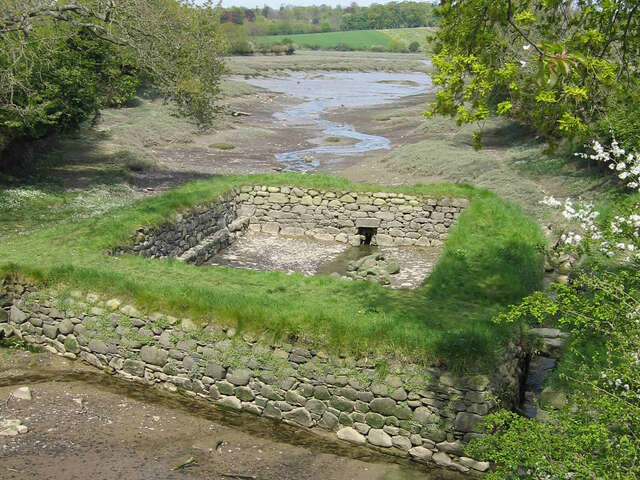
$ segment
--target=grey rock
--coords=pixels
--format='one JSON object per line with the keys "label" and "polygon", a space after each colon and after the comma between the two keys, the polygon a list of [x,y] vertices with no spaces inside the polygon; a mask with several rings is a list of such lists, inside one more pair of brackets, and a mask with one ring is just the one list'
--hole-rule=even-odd
{"label": "grey rock", "polygon": [[263,414],[265,417],[274,419],[278,419],[278,420],[282,418],[282,414],[281,410],[276,407],[272,402],[268,402],[266,406],[264,407]]}
{"label": "grey rock", "polygon": [[436,446],[439,450],[447,453],[456,455],[458,456],[463,455],[463,447],[462,443],[458,441],[450,442],[439,442]]}
{"label": "grey rock", "polygon": [[100,354],[105,354],[108,352],[108,348],[106,344],[102,341],[94,338],[95,339],[91,339],[88,345],[89,350],[90,350],[95,353]]}
{"label": "grey rock", "polygon": [[244,402],[250,402],[254,400],[255,396],[251,389],[245,386],[239,386],[241,387],[236,387],[234,391],[235,392],[235,396]]}
{"label": "grey rock", "polygon": [[218,389],[215,385],[211,385],[209,388],[209,395],[212,399],[217,400],[221,398],[221,395]]}
{"label": "grey rock", "polygon": [[352,401],[340,396],[336,396],[330,400],[330,405],[334,408],[340,411],[345,412],[352,412],[355,406],[355,402]]}
{"label": "grey rock", "polygon": [[438,465],[444,467],[450,467],[454,464],[452,460],[446,453],[442,452],[437,452],[432,456],[432,460]]}
{"label": "grey rock", "polygon": [[236,410],[241,410],[242,408],[241,402],[237,397],[233,396],[223,396],[222,398],[218,400],[218,403],[223,406]]}
{"label": "grey rock", "polygon": [[416,460],[422,462],[426,462],[431,459],[433,455],[433,451],[421,446],[417,446],[412,448],[408,451],[410,456]]}
{"label": "grey rock", "polygon": [[80,347],[78,342],[75,336],[71,334],[69,334],[65,339],[64,344],[65,350],[68,352],[76,354],[80,352]]}
{"label": "grey rock", "polygon": [[394,400],[390,398],[374,398],[369,405],[372,411],[387,416],[394,415],[396,408],[396,404]]}
{"label": "grey rock", "polygon": [[289,403],[293,405],[305,405],[306,401],[306,398],[300,395],[296,392],[292,390],[290,390],[286,392],[285,396],[285,400]]}
{"label": "grey rock", "polygon": [[224,379],[226,374],[226,370],[222,366],[215,362],[209,362],[205,370],[205,375],[215,380],[220,380]]}
{"label": "grey rock", "polygon": [[354,428],[360,433],[364,435],[368,433],[371,428],[370,426],[364,423],[358,422],[354,422],[353,427]]}
{"label": "grey rock", "polygon": [[123,364],[122,369],[126,372],[130,374],[139,377],[144,377],[145,364],[141,361],[130,359],[126,359]]}
{"label": "grey rock", "polygon": [[319,385],[314,387],[314,397],[320,400],[328,400],[332,397],[327,387],[322,385]]}
{"label": "grey rock", "polygon": [[43,319],[39,317],[34,315],[29,320],[29,321],[33,326],[38,327],[42,327],[43,323]]}
{"label": "grey rock", "polygon": [[351,387],[344,387],[339,390],[339,395],[340,395],[348,399],[353,401],[357,400],[358,396],[358,392],[354,389]]}
{"label": "grey rock", "polygon": [[260,394],[264,397],[270,400],[277,401],[283,400],[283,396],[278,393],[271,385],[263,385],[261,388]]}
{"label": "grey rock", "polygon": [[168,352],[162,349],[150,346],[143,346],[140,352],[140,357],[144,362],[161,367],[165,365],[168,359]]}
{"label": "grey rock", "polygon": [[409,438],[400,435],[396,435],[391,438],[393,446],[402,450],[407,451],[411,449],[412,447],[412,443]]}
{"label": "grey rock", "polygon": [[27,320],[27,316],[24,312],[19,309],[14,305],[12,305],[9,311],[9,321],[17,324],[21,324],[25,322]]}
{"label": "grey rock", "polygon": [[326,411],[318,423],[319,427],[329,430],[334,430],[339,424],[339,420],[337,416],[330,412]]}
{"label": "grey rock", "polygon": [[471,469],[478,471],[483,472],[487,471],[490,467],[490,462],[484,462],[478,461],[468,457],[460,457],[458,461],[463,465]]}
{"label": "grey rock", "polygon": [[[47,337],[51,339],[55,339],[57,337],[58,333],[58,326],[48,324],[43,326],[43,334]],[[99,353],[106,353],[106,349],[105,352],[96,352]]]}
{"label": "grey rock", "polygon": [[69,319],[64,319],[59,323],[58,328],[61,334],[65,335],[69,334],[74,331],[74,326],[73,322]]}
{"label": "grey rock", "polygon": [[216,381],[216,386],[220,393],[220,394],[229,396],[233,395],[234,391],[234,385],[225,380],[217,382]]}
{"label": "grey rock", "polygon": [[32,400],[32,395],[31,391],[29,387],[23,386],[25,387],[20,387],[13,391],[12,390],[11,396],[13,399],[24,400],[28,400],[28,401]]}
{"label": "grey rock", "polygon": [[345,427],[340,429],[336,434],[339,439],[352,443],[360,445],[366,444],[366,438],[359,432],[355,429],[351,427]]}
{"label": "grey rock", "polygon": [[392,442],[391,438],[384,430],[372,428],[369,432],[367,436],[368,442],[374,445],[387,448],[392,446]]}
{"label": "grey rock", "polygon": [[439,423],[439,416],[433,413],[429,408],[421,406],[415,409],[414,413],[414,417],[416,421],[423,425],[434,424]]}
{"label": "grey rock", "polygon": [[352,426],[353,422],[352,418],[348,414],[344,412],[340,412],[339,417],[339,423],[342,425],[348,426]]}
{"label": "grey rock", "polygon": [[226,377],[228,381],[238,386],[244,386],[248,384],[253,374],[251,370],[244,368],[240,368],[228,372]]}
{"label": "grey rock", "polygon": [[313,421],[310,414],[305,407],[298,407],[290,411],[283,413],[282,417],[286,420],[296,423],[304,427],[310,428],[313,424]]}
{"label": "grey rock", "polygon": [[385,419],[381,414],[371,412],[366,414],[365,419],[366,423],[371,426],[375,428],[383,428],[383,427],[385,423]]}
{"label": "grey rock", "polygon": [[407,394],[404,388],[403,387],[399,387],[392,392],[390,396],[393,399],[397,401],[403,401],[407,399]]}
{"label": "grey rock", "polygon": [[322,415],[326,410],[327,408],[325,404],[321,401],[317,399],[311,399],[306,402],[306,407],[310,412],[318,415]]}
{"label": "grey rock", "polygon": [[385,425],[383,428],[383,430],[391,436],[394,436],[399,434],[400,430],[398,427],[389,425]]}
{"label": "grey rock", "polygon": [[480,415],[465,412],[461,412],[456,416],[455,423],[455,429],[462,432],[473,432],[477,423],[479,423],[482,419]]}

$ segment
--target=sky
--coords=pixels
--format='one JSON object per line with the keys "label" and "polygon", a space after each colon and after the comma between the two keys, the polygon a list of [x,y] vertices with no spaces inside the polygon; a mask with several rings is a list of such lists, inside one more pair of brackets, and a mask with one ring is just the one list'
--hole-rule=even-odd
{"label": "sky", "polygon": [[[265,4],[273,8],[278,8],[282,5],[304,6],[308,6],[325,4],[333,7],[340,5],[344,7],[349,6],[353,0],[291,0],[287,1],[277,0],[222,0],[222,6],[226,7],[230,7],[234,6],[241,7],[253,8],[257,6],[262,8]],[[384,4],[392,0],[360,0],[355,2],[361,6],[367,6],[373,3]]]}

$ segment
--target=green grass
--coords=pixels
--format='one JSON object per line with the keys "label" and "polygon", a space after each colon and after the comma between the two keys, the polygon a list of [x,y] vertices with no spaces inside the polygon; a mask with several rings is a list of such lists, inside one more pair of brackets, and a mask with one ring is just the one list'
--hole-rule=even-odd
{"label": "green grass", "polygon": [[356,31],[330,32],[309,34],[277,35],[254,37],[255,43],[271,45],[275,43],[281,43],[284,38],[290,38],[298,47],[317,47],[320,49],[333,49],[340,44],[342,44],[353,50],[365,50],[370,48],[375,45],[382,46],[386,48],[391,40],[390,36],[375,30],[360,30]]}
{"label": "green grass", "polygon": [[[97,292],[106,297],[117,296],[142,308],[205,322],[232,325],[238,329],[290,341],[304,341],[319,348],[351,354],[406,358],[442,365],[458,371],[491,369],[512,334],[511,327],[492,324],[491,317],[540,285],[542,275],[540,250],[545,238],[536,223],[517,208],[489,192],[462,185],[444,184],[398,188],[355,185],[342,178],[323,175],[280,174],[236,177],[220,177],[194,182],[156,197],[141,200],[130,206],[113,209],[109,214],[58,224],[26,236],[5,238],[0,247],[0,273],[20,275],[46,286]],[[326,276],[307,277],[276,272],[260,272],[188,265],[175,260],[155,260],[129,255],[116,258],[106,253],[109,248],[128,243],[138,227],[165,224],[174,214],[191,206],[213,201],[230,188],[245,184],[293,184],[320,189],[382,190],[436,196],[446,195],[470,198],[471,203],[452,230],[441,260],[430,279],[422,288],[410,291],[386,289],[368,282],[348,282]]]}
{"label": "green grass", "polygon": [[235,149],[235,146],[231,144],[225,143],[216,143],[218,144],[213,144],[209,145],[209,148],[221,150],[231,150]]}

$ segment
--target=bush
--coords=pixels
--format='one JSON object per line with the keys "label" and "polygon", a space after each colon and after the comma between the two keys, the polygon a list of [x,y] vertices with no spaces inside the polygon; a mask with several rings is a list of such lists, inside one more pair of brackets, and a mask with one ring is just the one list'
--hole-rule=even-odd
{"label": "bush", "polygon": [[347,44],[343,42],[340,42],[333,48],[337,51],[352,51],[355,49],[354,48]]}
{"label": "bush", "polygon": [[277,43],[270,46],[270,52],[276,55],[281,55],[287,51],[287,47],[281,44]]}
{"label": "bush", "polygon": [[151,154],[137,150],[134,151],[130,150],[121,150],[112,155],[115,160],[121,163],[124,169],[133,172],[142,172],[156,170],[158,167],[158,162]]}
{"label": "bush", "polygon": [[408,50],[413,53],[417,52],[419,50],[420,46],[419,42],[415,41],[414,41],[410,43],[408,47]]}
{"label": "bush", "polygon": [[270,46],[266,44],[261,44],[256,47],[256,51],[261,54],[263,55],[267,55],[270,51]]}
{"label": "bush", "polygon": [[401,41],[396,39],[392,39],[389,43],[386,49],[390,52],[399,53],[403,53],[408,51],[405,43]]}
{"label": "bush", "polygon": [[224,23],[222,26],[222,30],[226,37],[228,45],[228,53],[236,55],[248,55],[254,53],[253,45],[249,42],[249,38],[244,27],[233,23]]}
{"label": "bush", "polygon": [[381,45],[374,45],[370,47],[370,51],[375,52],[383,52],[385,51],[385,47]]}

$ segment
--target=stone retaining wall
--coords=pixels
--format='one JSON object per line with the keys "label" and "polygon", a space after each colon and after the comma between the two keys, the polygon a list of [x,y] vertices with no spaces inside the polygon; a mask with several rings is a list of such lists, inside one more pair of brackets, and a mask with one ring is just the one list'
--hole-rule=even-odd
{"label": "stone retaining wall", "polygon": [[215,202],[194,207],[182,214],[177,215],[161,227],[141,228],[137,230],[132,240],[132,246],[124,246],[114,249],[111,253],[115,255],[126,253],[131,253],[153,258],[177,258],[190,263],[202,264],[214,255],[231,244],[235,239],[243,234],[248,224],[248,220],[237,220],[237,211],[236,192],[231,192]]}
{"label": "stone retaining wall", "polygon": [[286,186],[244,186],[233,190],[215,202],[195,207],[170,219],[162,227],[140,228],[134,235],[130,246],[122,246],[113,250],[111,254],[131,253],[153,258],[177,258],[190,263],[201,264],[232,243],[247,230],[289,236],[302,236],[322,241],[338,242],[360,245],[362,238],[361,228],[376,229],[371,244],[383,246],[408,246],[437,247],[442,245],[450,228],[468,203],[466,199],[444,198],[436,199],[398,193],[339,191],[328,191]]}
{"label": "stone retaining wall", "polygon": [[447,198],[437,199],[399,193],[322,190],[294,187],[243,186],[236,198],[239,205],[238,216],[250,218],[250,230],[293,236],[305,236],[324,241],[335,241],[359,246],[361,239],[358,228],[375,228],[377,232],[371,244],[385,246],[441,246],[449,230],[468,203],[467,199]]}
{"label": "stone retaining wall", "polygon": [[463,456],[463,444],[478,435],[474,430],[475,425],[500,402],[506,409],[518,402],[522,366],[520,349],[511,344],[502,366],[491,376],[480,375],[460,377],[414,364],[365,357],[357,359],[330,355],[304,345],[276,344],[213,325],[198,328],[188,319],[178,319],[160,314],[145,314],[115,299],[104,301],[95,295],[73,291],[70,296],[46,295],[31,287],[5,280],[0,289],[0,335],[17,335],[29,343],[70,358],[77,358],[120,377],[204,398],[224,407],[244,411],[308,428],[317,428],[335,432],[338,438],[377,449],[464,472],[483,472],[490,464]]}

